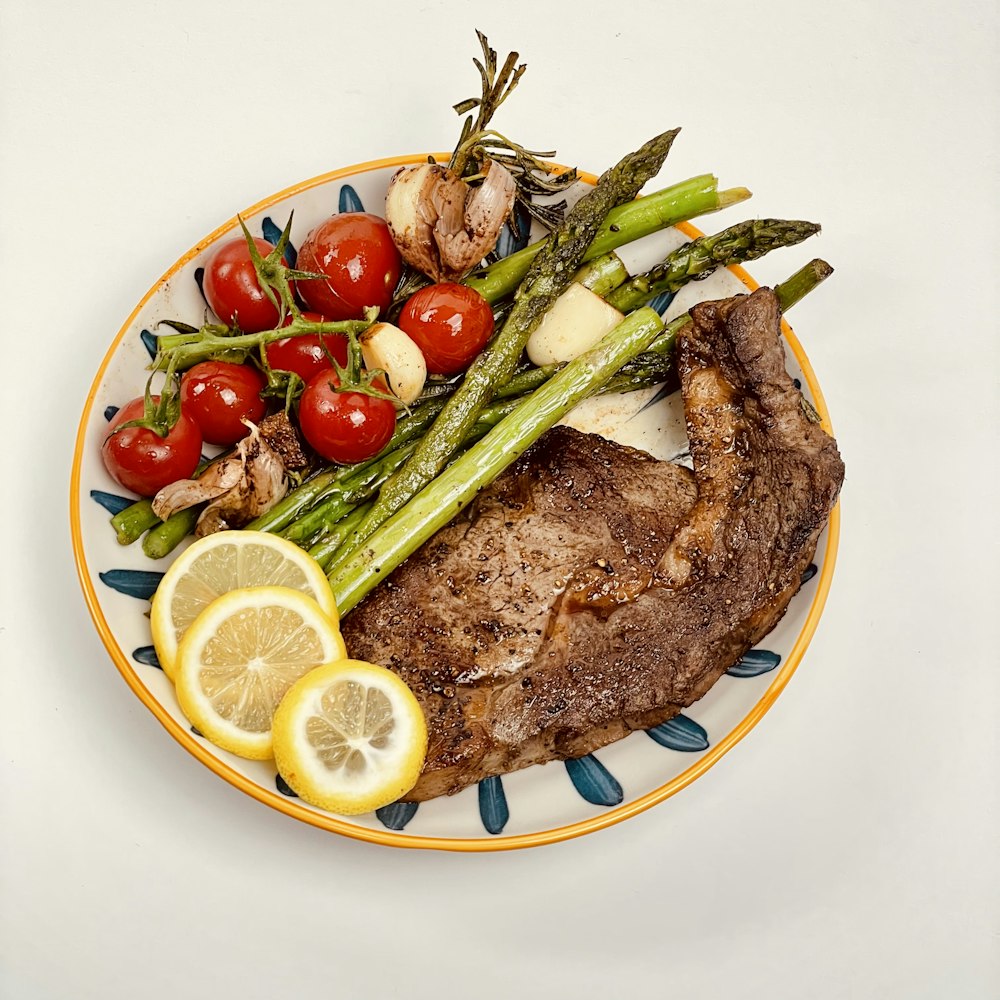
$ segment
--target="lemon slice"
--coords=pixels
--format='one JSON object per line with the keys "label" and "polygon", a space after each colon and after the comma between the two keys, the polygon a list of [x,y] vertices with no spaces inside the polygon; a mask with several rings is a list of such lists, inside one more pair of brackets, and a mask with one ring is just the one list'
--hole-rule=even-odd
{"label": "lemon slice", "polygon": [[164,575],[153,598],[150,620],[153,642],[160,664],[169,678],[173,680],[178,644],[186,631],[201,611],[219,596],[237,588],[273,585],[285,586],[305,593],[314,599],[328,616],[337,622],[337,610],[329,584],[322,570],[314,559],[292,542],[267,532],[240,530],[215,532],[193,542],[176,560]]}
{"label": "lemon slice", "polygon": [[196,617],[178,646],[175,681],[177,697],[183,713],[202,734],[218,746],[248,759],[266,759],[272,755],[272,720],[276,707],[293,683],[315,667],[347,656],[339,628],[314,600],[296,589],[269,586],[234,590],[216,599]]}
{"label": "lemon slice", "polygon": [[292,685],[273,718],[274,754],[279,774],[304,801],[332,812],[353,815],[373,811],[396,800],[415,785],[424,762],[427,745],[427,729],[421,707],[407,685],[388,669],[362,661],[349,659],[319,667]]}

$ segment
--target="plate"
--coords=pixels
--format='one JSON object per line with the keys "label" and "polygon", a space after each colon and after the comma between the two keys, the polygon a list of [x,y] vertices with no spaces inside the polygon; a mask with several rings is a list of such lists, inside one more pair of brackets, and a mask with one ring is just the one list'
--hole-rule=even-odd
{"label": "plate", "polygon": [[[154,330],[166,318],[198,324],[207,310],[200,289],[201,270],[214,245],[239,231],[235,216],[193,247],[156,282],[121,327],[94,378],[79,425],[71,483],[71,532],[79,577],[91,616],[112,660],[132,690],[180,745],[227,782],[290,817],[345,836],[392,846],[473,851],[501,850],[553,843],[608,827],[667,799],[699,777],[748,733],[773,703],[801,661],[819,620],[834,568],[840,516],[835,508],[799,591],[778,626],[698,702],[676,718],[647,732],[637,732],[578,761],[552,762],[481,782],[452,796],[417,804],[396,803],[367,816],[343,818],[303,804],[277,776],[272,762],[249,762],[218,749],[194,731],[179,710],[172,686],[156,662],[149,631],[148,600],[170,560],[150,561],[137,545],[119,546],[109,516],[135,500],[109,477],[100,458],[100,444],[115,410],[141,392],[155,345]],[[291,245],[296,248],[313,226],[333,212],[367,210],[381,214],[387,183],[398,166],[427,161],[424,154],[368,162],[327,173],[275,194],[241,213],[251,232],[275,241],[294,209]],[[641,448],[665,460],[682,456],[687,446],[679,397],[650,390],[586,401],[565,422]],[[653,303],[669,320],[702,300],[728,296],[757,286],[744,270],[734,266]],[[688,224],[643,239],[618,251],[632,271],[648,268],[670,250],[700,233]],[[788,367],[831,430],[822,394],[798,339],[785,325]],[[583,174],[575,196],[596,178]]]}

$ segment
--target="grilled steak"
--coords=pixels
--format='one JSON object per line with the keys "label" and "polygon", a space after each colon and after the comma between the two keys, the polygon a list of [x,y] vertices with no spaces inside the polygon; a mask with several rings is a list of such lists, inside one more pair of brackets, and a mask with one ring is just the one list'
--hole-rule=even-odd
{"label": "grilled steak", "polygon": [[344,636],[352,655],[387,665],[411,686],[425,711],[430,735],[425,771],[407,798],[418,801],[455,791],[489,776],[545,761],[580,756],[639,729],[660,724],[697,699],[780,619],[797,588],[839,491],[844,469],[834,441],[811,418],[784,367],[777,300],[770,289],[696,307],[677,349],[694,473],[592,435],[555,427],[477,499],[476,503],[432,539],[343,621]]}

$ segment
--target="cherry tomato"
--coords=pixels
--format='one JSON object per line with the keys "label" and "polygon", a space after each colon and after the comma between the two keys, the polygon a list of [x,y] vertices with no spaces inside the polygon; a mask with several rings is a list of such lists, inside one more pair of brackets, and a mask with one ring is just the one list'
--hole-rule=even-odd
{"label": "cherry tomato", "polygon": [[392,401],[352,391],[337,392],[334,387],[340,383],[333,369],[316,374],[305,387],[299,402],[299,421],[302,432],[308,442],[318,453],[329,461],[346,464],[363,461],[373,456],[385,446],[393,435],[396,423],[396,410]]}
{"label": "cherry tomato", "polygon": [[327,281],[316,279],[298,281],[298,292],[309,307],[334,320],[361,319],[365,307],[376,306],[384,313],[390,305],[402,268],[401,257],[393,242],[387,225],[382,218],[366,213],[340,213],[324,221],[310,233],[300,248],[297,260],[298,269],[327,275]]}
{"label": "cherry tomato", "polygon": [[[164,439],[147,428],[131,427],[114,433],[115,428],[126,422],[142,418],[144,413],[144,399],[138,396],[121,408],[112,420],[111,432],[102,445],[102,458],[109,473],[122,486],[143,497],[152,497],[164,486],[181,479],[190,478],[199,462],[202,444],[202,438],[196,423],[182,411],[177,421]],[[160,398],[153,396],[154,405]]]}
{"label": "cherry tomato", "polygon": [[480,293],[468,287],[453,283],[441,283],[424,287],[408,299],[396,323],[420,348],[424,355],[429,373],[451,375],[466,369],[485,346],[493,333],[494,323],[492,309]]}
{"label": "cherry tomato", "polygon": [[228,446],[243,438],[249,431],[242,421],[243,417],[258,424],[266,412],[266,403],[260,395],[266,385],[266,379],[258,370],[248,365],[223,362],[207,361],[195,365],[182,376],[180,394],[182,410],[197,423],[204,440],[212,444]]}
{"label": "cherry tomato", "polygon": [[[223,322],[231,326],[238,325],[243,332],[257,332],[275,328],[279,320],[279,312],[260,287],[245,238],[239,236],[221,245],[206,265],[203,282],[203,292],[210,307]],[[262,257],[266,257],[275,247],[263,238],[254,238],[254,242]]]}
{"label": "cherry tomato", "polygon": [[[268,344],[264,349],[268,364],[275,369],[294,372],[306,383],[317,373],[332,367],[327,351],[344,368],[348,362],[348,338],[341,334],[323,334],[322,338],[318,335],[304,335],[282,339]],[[303,312],[302,317],[313,322],[325,322],[325,317],[315,312]],[[292,320],[289,315],[284,324],[288,325]]]}

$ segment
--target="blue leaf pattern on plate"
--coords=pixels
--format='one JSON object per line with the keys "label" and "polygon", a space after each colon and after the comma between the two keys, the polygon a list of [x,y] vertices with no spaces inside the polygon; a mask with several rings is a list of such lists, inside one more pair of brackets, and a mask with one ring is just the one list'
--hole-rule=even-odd
{"label": "blue leaf pattern on plate", "polygon": [[478,786],[479,812],[485,829],[492,834],[499,834],[504,828],[509,818],[509,810],[501,778],[497,776],[492,776],[480,782]]}
{"label": "blue leaf pattern on plate", "polygon": [[142,329],[140,333],[140,338],[148,353],[151,359],[156,357],[157,350],[157,338],[152,332],[147,329]]}
{"label": "blue leaf pattern on plate", "polygon": [[650,301],[649,306],[654,310],[662,317],[673,300],[676,293],[668,291],[659,294]]}
{"label": "blue leaf pattern on plate", "polygon": [[661,386],[654,396],[649,399],[631,419],[651,407],[670,396],[676,391],[678,391],[677,386],[668,383]]}
{"label": "blue leaf pattern on plate", "polygon": [[685,752],[696,752],[708,749],[709,743],[705,729],[693,720],[681,713],[666,722],[647,730],[647,735],[660,745],[675,750]]}
{"label": "blue leaf pattern on plate", "polygon": [[194,279],[204,299],[203,283],[204,283],[204,267],[198,267],[194,273]]}
{"label": "blue leaf pattern on plate", "polygon": [[104,413],[105,419],[109,422],[112,420],[119,410],[119,406],[110,405],[105,408]]}
{"label": "blue leaf pattern on plate", "polygon": [[103,583],[112,589],[126,595],[147,600],[151,598],[164,574],[160,572],[123,569],[115,569],[97,574]]}
{"label": "blue leaf pattern on plate", "polygon": [[403,830],[417,812],[419,803],[411,802],[395,802],[375,810],[376,816],[385,827],[394,831]]}
{"label": "blue leaf pattern on plate", "polygon": [[611,806],[621,803],[623,799],[623,791],[620,784],[600,761],[591,754],[579,759],[565,760],[565,766],[575,788],[586,801],[596,805]]}
{"label": "blue leaf pattern on plate", "polygon": [[114,494],[99,490],[89,490],[90,497],[106,510],[113,515],[118,513],[135,503],[133,499],[124,497]]}
{"label": "blue leaf pattern on plate", "polygon": [[297,798],[298,796],[296,792],[291,788],[279,773],[275,773],[275,785],[278,792],[288,797]]}
{"label": "blue leaf pattern on plate", "polygon": [[339,195],[339,212],[363,212],[364,208],[362,203],[354,188],[349,184],[344,184],[341,188]]}
{"label": "blue leaf pattern on plate", "polygon": [[513,214],[519,234],[516,236],[509,220],[503,224],[495,248],[496,255],[501,259],[527,246],[530,236],[531,215],[521,202],[516,202]]}
{"label": "blue leaf pattern on plate", "polygon": [[[282,231],[270,217],[264,217],[262,224],[262,230],[263,238],[274,245],[277,245],[281,237]],[[283,257],[288,267],[295,268],[297,259],[297,253],[290,241],[286,246]]]}
{"label": "blue leaf pattern on plate", "polygon": [[813,578],[819,570],[815,563],[810,563],[804,571],[801,578],[801,582],[803,585]]}
{"label": "blue leaf pattern on plate", "polygon": [[780,654],[765,650],[754,649],[750,651],[736,664],[727,671],[727,675],[743,678],[755,677],[771,671],[777,667],[781,660]]}
{"label": "blue leaf pattern on plate", "polygon": [[137,647],[132,654],[133,659],[140,663],[160,669],[162,668],[157,656],[155,649],[152,645]]}

